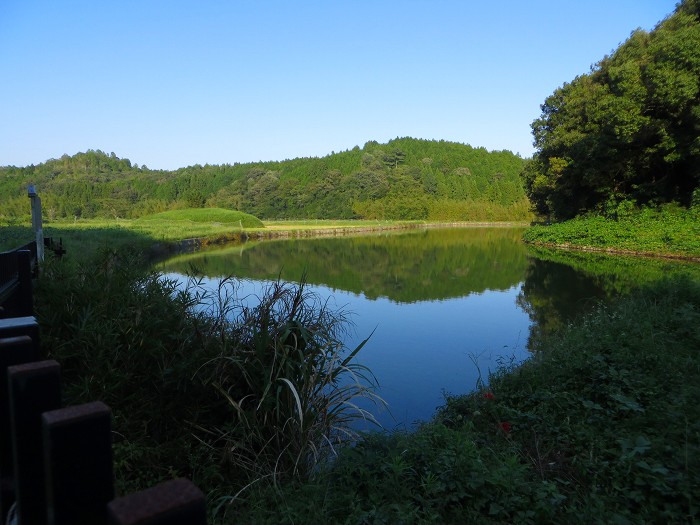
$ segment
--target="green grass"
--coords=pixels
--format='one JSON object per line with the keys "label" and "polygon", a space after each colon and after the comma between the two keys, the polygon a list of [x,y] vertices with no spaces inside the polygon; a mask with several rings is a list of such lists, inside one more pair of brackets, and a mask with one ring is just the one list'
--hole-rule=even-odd
{"label": "green grass", "polygon": [[[208,239],[220,241],[240,241],[242,231],[264,230],[264,224],[253,216],[234,211],[218,209],[187,209],[161,213],[135,220],[121,219],[44,220],[44,236],[63,240],[66,249],[77,257],[83,259],[93,256],[102,249],[131,250],[146,252],[156,245],[166,245],[186,239]],[[30,221],[27,217],[24,221],[15,219],[0,219],[0,250],[9,250],[34,239]]]}
{"label": "green grass", "polygon": [[700,409],[697,404],[700,388],[700,284],[687,280],[658,284],[608,308],[603,307],[552,337],[530,361],[517,369],[504,368],[490,378],[490,385],[466,396],[448,398],[434,420],[412,434],[372,435],[344,452],[334,465],[309,482],[277,489],[253,487],[217,513],[222,523],[499,523],[690,523],[700,519]]}
{"label": "green grass", "polygon": [[[362,439],[327,463],[328,442],[339,436],[327,417],[330,412],[342,426],[352,414],[333,407],[352,408],[352,398],[364,391],[338,378],[344,372],[362,373],[342,361],[337,343],[343,319],[293,288],[275,288],[261,300],[261,306],[247,309],[223,293],[207,299],[194,282],[187,293],[178,293],[174,283],[144,270],[129,250],[99,250],[102,257],[77,265],[72,257],[47,263],[35,295],[44,351],[62,364],[67,405],[100,399],[113,407],[115,468],[119,492],[138,490],[172,477],[188,476],[206,492],[213,523],[684,523],[700,519],[700,407],[700,283],[690,279],[653,285],[610,307],[600,309],[543,341],[533,359],[517,369],[503,368],[474,394],[448,398],[436,418],[413,433],[375,434]],[[70,232],[103,242],[105,235],[121,236],[119,242],[153,242],[153,238],[110,222],[80,230],[78,222]],[[325,395],[337,391],[339,404]],[[29,231],[13,224],[11,232]]]}
{"label": "green grass", "polygon": [[70,258],[47,261],[37,282],[35,305],[44,353],[61,363],[66,405],[99,400],[108,404],[113,412],[115,468],[119,492],[130,492],[176,476],[190,477],[212,497],[233,494],[252,481],[263,480],[274,484],[307,477],[343,442],[354,436],[351,426],[354,419],[372,417],[354,405],[358,396],[374,399],[372,374],[353,360],[364,344],[354,349],[345,348],[340,336],[349,327],[343,311],[328,309],[325,303],[299,286],[275,283],[251,306],[238,295],[236,280],[222,280],[217,293],[211,293],[192,278],[185,288],[153,271],[144,271],[143,261],[127,252],[107,250],[90,260],[77,263]]}
{"label": "green grass", "polygon": [[[185,239],[199,239],[204,244],[219,244],[229,242],[239,242],[246,237],[270,238],[280,236],[307,236],[380,230],[412,228],[427,224],[423,221],[332,220],[294,220],[261,222],[251,216],[244,220],[239,212],[216,209],[190,209],[165,212],[134,220],[126,219],[44,220],[44,236],[63,239],[66,249],[80,259],[87,259],[103,249],[148,251],[155,247],[167,249]],[[34,239],[29,218],[24,220],[0,218],[0,251],[13,249]]]}
{"label": "green grass", "polygon": [[134,221],[137,224],[150,221],[187,221],[195,223],[217,223],[230,225],[231,224],[237,225],[242,228],[263,228],[264,224],[255,216],[238,211],[219,208],[188,208],[190,209],[172,210],[142,217]]}
{"label": "green grass", "polygon": [[608,218],[598,215],[577,218],[566,222],[543,226],[534,226],[525,233],[524,238],[527,242],[536,244],[618,251],[664,256],[700,258],[700,216],[697,210],[688,210],[671,204],[658,209],[647,208],[626,213],[615,218]]}

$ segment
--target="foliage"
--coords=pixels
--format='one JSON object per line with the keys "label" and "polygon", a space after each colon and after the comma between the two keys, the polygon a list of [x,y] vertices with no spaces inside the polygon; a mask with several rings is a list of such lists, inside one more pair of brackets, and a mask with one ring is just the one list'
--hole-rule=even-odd
{"label": "foliage", "polygon": [[492,378],[492,391],[502,403],[500,409],[519,433],[521,452],[544,479],[555,479],[566,496],[568,510],[582,512],[580,520],[585,522],[601,510],[607,518],[632,522],[682,522],[697,519],[698,510],[694,503],[698,496],[698,487],[694,480],[699,464],[697,459],[700,431],[697,407],[693,400],[698,394],[698,345],[700,341],[700,286],[697,281],[684,279],[656,285],[622,301],[613,308],[601,308],[551,339],[533,360],[516,372]]}
{"label": "foliage", "polygon": [[209,407],[218,403],[213,391],[200,381],[192,380],[193,372],[215,354],[202,344],[196,316],[192,310],[198,299],[177,292],[177,282],[140,270],[142,263],[135,255],[105,251],[99,256],[76,266],[68,256],[61,261],[48,261],[36,286],[35,307],[40,326],[42,349],[61,364],[64,387],[64,401],[67,405],[102,400],[112,408],[115,443],[115,457],[120,488],[127,490],[170,478],[174,473],[197,478],[194,461],[208,463],[216,460],[215,455],[191,439],[191,433],[211,417]]}
{"label": "foliage", "polygon": [[379,219],[390,217],[398,220],[416,218],[436,222],[474,222],[487,221],[491,222],[516,221],[527,221],[531,219],[530,204],[526,198],[507,204],[481,200],[476,200],[441,199],[426,197],[417,199],[407,198],[400,199],[384,198],[371,201],[358,201],[353,204],[353,211],[362,217]]}
{"label": "foliage", "polygon": [[306,484],[291,485],[275,490],[253,486],[217,515],[221,523],[670,523],[694,522],[699,518],[697,473],[700,466],[699,360],[700,332],[700,283],[684,280],[658,284],[621,301],[615,307],[601,307],[551,338],[530,361],[516,369],[505,367],[490,378],[490,386],[467,396],[449,397],[435,419],[412,434],[372,434],[344,453],[335,464]]}
{"label": "foliage", "polygon": [[235,297],[235,283],[225,280],[220,282],[217,302],[213,311],[209,309],[208,316],[216,320],[216,337],[224,342],[219,355],[207,364],[203,370],[214,386],[228,401],[232,417],[211,432],[218,432],[225,443],[226,458],[236,469],[248,472],[251,479],[269,478],[276,483],[293,478],[305,478],[334,452],[333,447],[354,436],[350,424],[357,418],[375,420],[371,414],[355,406],[355,399],[363,397],[380,401],[371,391],[375,379],[365,367],[352,362],[366,341],[345,355],[341,337],[348,323],[342,311],[331,311],[314,296],[305,291],[303,282],[297,287],[277,281],[250,305]]}
{"label": "foliage", "polygon": [[508,151],[492,151],[451,142],[397,138],[384,145],[370,140],[364,147],[317,158],[300,158],[284,161],[226,165],[195,165],[173,171],[149,170],[98,150],[49,160],[39,165],[20,168],[12,166],[0,167],[0,209],[5,217],[26,217],[29,211],[26,195],[27,184],[34,183],[41,195],[47,219],[66,218],[135,218],[170,210],[211,207],[243,211],[262,218],[320,218],[345,219],[368,218],[401,220],[408,219],[453,220],[521,220],[530,218],[525,196],[519,176],[524,160]]}
{"label": "foliage", "polygon": [[101,399],[112,408],[114,420],[116,478],[120,492],[142,489],[156,482],[183,475],[192,479],[211,494],[234,491],[257,479],[302,478],[327,457],[328,447],[350,434],[349,422],[366,414],[352,411],[352,398],[372,393],[364,379],[372,376],[352,362],[359,348],[347,354],[336,336],[346,326],[342,312],[332,312],[298,287],[277,285],[261,298],[260,306],[245,305],[245,299],[224,293],[234,281],[223,281],[220,295],[203,294],[198,282],[191,280],[187,287],[158,273],[143,270],[143,260],[122,252],[105,251],[97,258],[77,264],[69,259],[46,262],[35,296],[43,351],[62,365],[66,405]]}
{"label": "foliage", "polygon": [[674,205],[667,205],[657,208],[646,207],[642,209],[619,214],[615,218],[598,215],[583,216],[561,223],[533,227],[527,230],[524,235],[526,242],[538,244],[591,248],[671,256],[700,257],[700,216],[697,209],[688,210]]}
{"label": "foliage", "polygon": [[[185,293],[158,274],[141,270],[137,259],[124,252],[106,252],[101,259],[74,268],[69,259],[48,262],[35,296],[44,349],[63,365],[66,404],[103,399],[113,408],[117,478],[120,491],[136,490],[175,476],[188,476],[207,492],[215,522],[286,523],[362,523],[367,522],[500,523],[691,522],[699,518],[697,509],[700,432],[697,402],[700,368],[696,349],[700,346],[700,284],[689,280],[661,284],[588,316],[543,341],[533,359],[518,369],[505,368],[490,378],[490,386],[466,397],[449,397],[434,421],[411,434],[372,434],[361,439],[332,462],[309,463],[326,442],[302,445],[302,421],[318,421],[328,403],[324,386],[316,408],[305,402],[304,388],[291,378],[318,376],[328,385],[334,375],[294,358],[300,350],[317,349],[311,360],[321,362],[343,324],[341,315],[325,316],[324,306],[307,299],[303,290],[277,285],[250,307],[226,292],[208,298],[196,293],[196,282]],[[333,435],[327,428],[313,437]],[[353,381],[339,383],[341,396],[346,386]],[[318,319],[329,321],[317,329]]]}
{"label": "foliage", "polygon": [[628,199],[641,204],[677,201],[686,206],[691,204],[693,192],[700,183],[700,7],[697,0],[684,0],[678,4],[675,12],[649,33],[638,29],[611,55],[604,58],[592,70],[557,89],[543,104],[541,117],[532,124],[536,153],[522,173],[526,191],[537,212],[558,219],[567,219],[589,210],[608,208]]}

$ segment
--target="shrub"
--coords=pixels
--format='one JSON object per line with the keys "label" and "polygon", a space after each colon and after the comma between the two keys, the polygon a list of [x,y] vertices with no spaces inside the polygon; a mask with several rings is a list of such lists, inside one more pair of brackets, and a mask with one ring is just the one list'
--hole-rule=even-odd
{"label": "shrub", "polygon": [[371,390],[375,382],[370,370],[352,361],[366,341],[347,354],[341,337],[349,325],[343,311],[332,311],[314,295],[307,292],[303,283],[297,286],[278,282],[271,284],[252,306],[236,298],[236,282],[230,279],[220,282],[215,311],[209,315],[216,320],[216,338],[221,341],[220,353],[202,371],[228,402],[231,413],[228,424],[216,429],[225,443],[226,458],[234,468],[248,471],[253,478],[267,477],[276,482],[283,479],[308,477],[333,449],[335,445],[355,436],[351,429],[351,422],[359,417],[373,420],[373,416],[354,403],[359,396],[382,402]]}
{"label": "shrub", "polygon": [[44,351],[62,365],[65,403],[72,404],[101,400],[113,408],[117,486],[120,492],[133,491],[176,476],[188,476],[210,494],[233,493],[254,479],[306,478],[336,445],[353,434],[349,427],[354,417],[371,417],[352,403],[357,396],[372,396],[372,374],[352,361],[363,345],[348,353],[338,337],[348,326],[344,313],[332,311],[301,287],[276,282],[261,296],[259,304],[249,305],[235,295],[235,279],[222,280],[218,294],[206,293],[195,278],[185,286],[154,271],[146,271],[140,257],[106,250],[96,259],[77,265],[68,260],[46,262],[36,295],[36,308]]}

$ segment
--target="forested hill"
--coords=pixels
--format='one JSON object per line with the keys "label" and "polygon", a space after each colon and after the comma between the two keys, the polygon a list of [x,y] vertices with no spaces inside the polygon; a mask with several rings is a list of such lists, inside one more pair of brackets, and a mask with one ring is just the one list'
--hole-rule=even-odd
{"label": "forested hill", "polygon": [[187,207],[217,207],[235,209],[264,218],[340,218],[458,220],[520,220],[529,217],[529,206],[519,175],[526,161],[508,151],[490,151],[452,142],[399,138],[382,145],[372,140],[361,147],[320,158],[300,158],[278,162],[193,166],[172,171],[152,170],[98,150],[49,160],[37,166],[19,167],[0,167],[0,216],[23,216],[28,213],[27,184],[36,184],[47,218],[72,218],[107,217],[133,218],[156,212]]}

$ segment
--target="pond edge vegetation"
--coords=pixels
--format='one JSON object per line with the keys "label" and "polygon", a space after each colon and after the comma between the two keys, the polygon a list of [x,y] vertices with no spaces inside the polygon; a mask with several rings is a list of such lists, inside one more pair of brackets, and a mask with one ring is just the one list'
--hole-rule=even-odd
{"label": "pond edge vegetation", "polygon": [[672,203],[656,207],[628,207],[624,213],[606,214],[588,214],[564,222],[533,226],[524,233],[524,241],[531,244],[558,248],[666,258],[694,261],[700,261],[700,201],[687,209]]}
{"label": "pond edge vegetation", "polygon": [[[696,480],[700,435],[697,399],[700,335],[700,284],[688,281],[658,283],[573,323],[541,346],[533,359],[516,369],[505,365],[469,396],[447,397],[445,407],[414,433],[374,434],[362,437],[353,447],[334,448],[340,456],[328,463],[329,430],[302,440],[305,426],[329,411],[306,404],[302,377],[318,373],[329,386],[335,379],[303,354],[312,345],[320,358],[337,346],[337,330],[344,329],[342,315],[327,310],[296,287],[279,283],[260,298],[260,306],[247,309],[235,300],[235,282],[222,282],[220,292],[206,299],[194,281],[186,292],[153,272],[144,272],[124,253],[104,253],[95,265],[79,268],[66,261],[49,261],[37,292],[37,311],[42,329],[42,344],[64,367],[68,403],[100,396],[114,409],[116,472],[120,491],[132,491],[175,476],[188,476],[208,494],[213,523],[315,523],[417,522],[460,523],[470,519],[486,523],[594,522],[597,515],[620,521],[690,521],[698,515]],[[227,322],[233,309],[241,323]],[[370,381],[369,370],[353,370]]]}
{"label": "pond edge vegetation", "polygon": [[598,523],[691,522],[699,517],[697,476],[699,467],[700,429],[697,404],[693,401],[698,392],[700,329],[700,285],[683,280],[655,284],[609,307],[602,307],[558,333],[529,361],[517,368],[503,367],[472,395],[449,397],[435,419],[413,433],[375,434],[346,452],[329,472],[308,483],[286,487],[282,492],[265,490],[241,500],[232,515],[247,523],[311,523],[321,521],[336,523]]}
{"label": "pond edge vegetation", "polygon": [[[0,185],[7,237],[28,233],[19,224],[26,213],[26,184],[45,185],[51,219],[109,217],[111,222],[94,229],[93,241],[117,234],[120,241],[96,258],[47,262],[35,296],[44,349],[63,365],[68,404],[101,397],[114,409],[116,469],[120,491],[129,492],[177,476],[188,476],[208,494],[213,523],[691,523],[700,520],[700,355],[700,282],[685,277],[653,283],[572,323],[540,342],[532,359],[518,367],[502,366],[470,395],[447,398],[435,417],[412,433],[372,434],[356,440],[354,446],[335,448],[355,395],[371,394],[371,371],[353,368],[338,340],[344,317],[279,282],[250,309],[229,298],[224,280],[218,296],[205,297],[194,282],[187,290],[136,263],[126,246],[182,241],[182,220],[169,232],[162,221],[153,229],[132,230],[117,219],[183,208],[213,206],[244,209],[267,219],[284,217],[402,220],[531,219],[530,202],[542,218],[567,221],[527,230],[524,239],[532,244],[696,259],[700,253],[697,125],[700,78],[700,1],[684,0],[651,32],[636,30],[616,51],[548,97],[532,127],[537,151],[531,159],[450,142],[399,138],[382,145],[374,141],[328,157],[246,165],[195,166],[162,173],[92,150],[26,168],[2,167]],[[194,244],[249,235],[240,218],[239,231],[219,230],[221,220],[197,224]],[[343,373],[361,380],[347,384],[336,382]]]}

